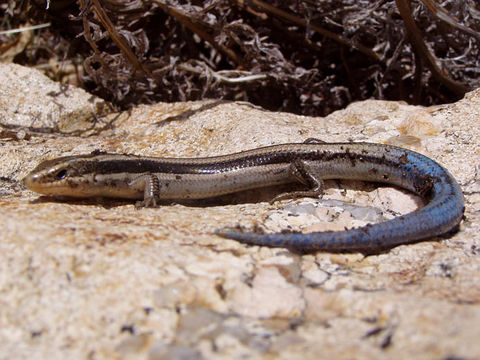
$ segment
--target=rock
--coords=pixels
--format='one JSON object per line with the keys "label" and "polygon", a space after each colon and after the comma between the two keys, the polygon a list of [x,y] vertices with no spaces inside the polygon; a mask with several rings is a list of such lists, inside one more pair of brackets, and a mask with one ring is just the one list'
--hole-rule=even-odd
{"label": "rock", "polygon": [[[480,358],[480,262],[479,131],[480,90],[473,91],[457,103],[427,109],[402,103],[372,100],[356,103],[323,119],[264,111],[251,105],[212,100],[136,107],[127,113],[113,114],[105,103],[71,87],[62,92],[62,88],[29,68],[0,64],[3,81],[0,85],[2,136],[1,158],[0,267],[0,352],[4,358],[93,358],[100,359],[123,358],[177,359],[284,358],[294,359],[323,358],[349,359],[354,358]],[[300,255],[281,248],[251,247],[215,236],[212,231],[222,226],[263,226],[268,231],[294,230],[315,231],[337,226],[359,225],[409,212],[421,203],[417,197],[397,189],[358,182],[329,182],[323,199],[286,200],[272,204],[267,203],[280,190],[264,189],[203,202],[164,205],[157,209],[136,210],[132,201],[108,200],[60,201],[37,196],[18,183],[40,160],[97,150],[155,156],[188,157],[220,155],[271,144],[302,141],[311,136],[327,141],[369,141],[401,145],[430,156],[448,168],[465,190],[466,212],[458,234],[395,248],[377,255],[319,253]]]}

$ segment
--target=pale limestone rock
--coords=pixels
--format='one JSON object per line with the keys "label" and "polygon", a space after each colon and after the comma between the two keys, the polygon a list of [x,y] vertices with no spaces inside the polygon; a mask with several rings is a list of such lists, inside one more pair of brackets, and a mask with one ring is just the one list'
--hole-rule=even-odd
{"label": "pale limestone rock", "polygon": [[[264,111],[251,105],[211,101],[140,106],[124,113],[107,115],[102,101],[71,87],[60,93],[61,87],[30,69],[0,64],[3,81],[0,85],[0,120],[9,129],[0,148],[1,197],[0,202],[0,351],[1,358],[34,359],[221,359],[244,358],[269,359],[357,358],[380,359],[480,358],[480,172],[479,131],[480,89],[456,103],[427,109],[402,103],[372,100],[356,103],[323,119]],[[466,214],[459,233],[443,238],[398,247],[373,256],[357,253],[319,253],[302,255],[279,249],[247,246],[213,235],[215,228],[240,224],[244,226],[261,225],[268,231],[287,229],[310,231],[349,227],[389,218],[410,211],[420,204],[418,198],[397,189],[358,182],[329,182],[323,199],[287,200],[272,204],[267,203],[279,191],[272,189],[225,197],[226,206],[216,202],[165,205],[157,209],[136,210],[130,201],[100,200],[65,202],[42,198],[16,183],[40,161],[62,155],[103,151],[161,156],[190,157],[224,154],[270,144],[302,141],[311,136],[327,141],[370,141],[400,145],[425,153],[446,166],[458,180],[466,195]],[[44,127],[62,134],[42,134],[37,130]]]}
{"label": "pale limestone rock", "polygon": [[66,134],[87,129],[95,126],[96,119],[112,112],[110,106],[104,101],[80,89],[71,86],[50,81],[46,76],[41,73],[19,65],[0,63],[0,77],[1,81],[0,92],[0,120],[2,125],[7,125],[31,127],[44,132],[54,132],[58,134]]}
{"label": "pale limestone rock", "polygon": [[301,289],[293,284],[288,283],[287,279],[274,267],[261,267],[256,273],[254,278],[251,284],[239,283],[231,290],[232,309],[234,312],[246,317],[263,318],[279,317],[282,318],[295,318],[300,317],[305,305],[302,296]]}

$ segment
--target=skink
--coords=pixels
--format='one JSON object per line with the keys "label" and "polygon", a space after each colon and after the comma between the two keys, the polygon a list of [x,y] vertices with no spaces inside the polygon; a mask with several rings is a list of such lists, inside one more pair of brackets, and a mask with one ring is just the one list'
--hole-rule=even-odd
{"label": "skink", "polygon": [[195,199],[211,197],[270,185],[299,182],[305,185],[306,190],[283,194],[277,197],[322,196],[322,179],[351,179],[393,184],[423,197],[427,202],[426,206],[415,211],[384,222],[338,232],[294,233],[277,233],[269,234],[228,229],[219,229],[216,234],[248,244],[291,248],[304,252],[320,250],[375,250],[434,237],[455,229],[461,221],[464,210],[464,199],[461,189],[451,174],[435,161],[416,152],[393,146],[370,143],[323,143],[312,139],[302,143],[275,145],[222,156],[199,158],[167,158],[145,157],[94,152],[87,155],[68,156],[42,162],[24,179],[24,183],[29,189],[45,195],[83,198],[88,197],[110,197],[132,199],[143,199],[141,206],[158,206],[161,199]]}

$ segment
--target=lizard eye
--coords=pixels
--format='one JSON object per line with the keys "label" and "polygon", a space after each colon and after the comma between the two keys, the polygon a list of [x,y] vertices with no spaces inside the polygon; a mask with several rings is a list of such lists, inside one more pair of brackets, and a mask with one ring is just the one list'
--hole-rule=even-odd
{"label": "lizard eye", "polygon": [[66,176],[67,178],[68,173],[67,170],[63,169],[59,171],[55,174],[55,178],[58,180],[63,180]]}

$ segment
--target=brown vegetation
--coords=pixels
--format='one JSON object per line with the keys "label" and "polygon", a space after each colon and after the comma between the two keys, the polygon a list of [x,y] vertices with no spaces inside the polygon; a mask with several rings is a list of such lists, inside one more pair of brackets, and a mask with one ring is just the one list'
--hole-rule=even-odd
{"label": "brown vegetation", "polygon": [[473,1],[445,1],[440,4],[437,0],[393,0],[287,1],[231,0],[189,1],[165,0],[64,0],[44,2],[45,0],[10,0],[3,5],[2,30],[14,29],[33,24],[51,24],[39,30],[0,35],[0,55],[4,61],[13,61],[42,69],[51,76],[65,82],[75,82],[122,108],[141,103],[217,98],[248,101],[269,109],[308,114],[324,115],[353,101],[369,98],[400,100],[427,105],[456,100],[468,90],[479,86],[480,10],[476,8]]}

